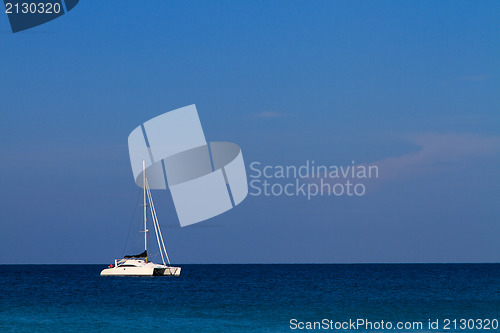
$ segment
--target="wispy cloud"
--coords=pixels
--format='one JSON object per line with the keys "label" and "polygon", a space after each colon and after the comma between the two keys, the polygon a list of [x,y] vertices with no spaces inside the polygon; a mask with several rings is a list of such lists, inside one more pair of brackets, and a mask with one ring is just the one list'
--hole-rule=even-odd
{"label": "wispy cloud", "polygon": [[[394,180],[419,175],[446,171],[468,162],[494,157],[500,157],[500,136],[492,136],[488,137],[472,134],[446,134],[428,133],[410,137],[409,140],[419,146],[418,150],[410,153],[378,160],[369,163],[335,166],[339,170],[338,177],[331,177],[332,166],[326,173],[320,171],[312,177],[303,177],[307,183],[325,183],[332,184],[343,183],[347,180],[354,179],[358,182],[360,178],[364,184],[371,183],[370,187],[380,180]],[[357,175],[361,167],[367,172],[366,177]]]}
{"label": "wispy cloud", "polygon": [[410,174],[426,172],[430,170],[438,170],[460,162],[469,159],[500,154],[500,137],[496,136],[492,137],[488,137],[470,134],[439,134],[431,133],[414,137],[411,140],[421,148],[416,152],[394,157],[383,159],[369,164],[377,165],[383,175],[381,178],[398,178]]}

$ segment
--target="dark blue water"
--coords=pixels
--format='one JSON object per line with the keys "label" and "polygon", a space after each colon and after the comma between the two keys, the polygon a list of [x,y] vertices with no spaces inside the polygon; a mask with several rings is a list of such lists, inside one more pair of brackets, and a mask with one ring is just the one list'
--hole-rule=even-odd
{"label": "dark blue water", "polygon": [[[156,331],[181,332],[277,332],[300,331],[290,329],[290,320],[294,318],[303,322],[327,319],[340,322],[359,319],[373,321],[422,321],[423,329],[391,330],[402,332],[453,332],[457,331],[480,332],[495,332],[500,330],[480,330],[475,327],[471,330],[443,329],[443,319],[500,319],[500,264],[491,264],[341,265],[312,265],[182,265],[182,277],[99,277],[102,265],[0,265],[0,332],[7,332],[87,332],[103,331],[110,332],[151,332]],[[427,327],[429,319],[440,320],[440,330],[432,330]],[[362,327],[348,332],[376,331]]]}

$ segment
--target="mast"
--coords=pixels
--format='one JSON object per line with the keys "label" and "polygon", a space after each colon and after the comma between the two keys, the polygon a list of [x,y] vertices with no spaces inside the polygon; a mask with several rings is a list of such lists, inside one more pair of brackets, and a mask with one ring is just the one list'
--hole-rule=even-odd
{"label": "mast", "polygon": [[[145,251],[147,251],[147,231],[148,233],[147,227],[147,223],[146,196],[146,185],[145,166],[145,162],[143,159],[143,185],[144,199],[143,203],[144,209],[144,243]],[[146,262],[147,260],[147,254],[146,256]]]}

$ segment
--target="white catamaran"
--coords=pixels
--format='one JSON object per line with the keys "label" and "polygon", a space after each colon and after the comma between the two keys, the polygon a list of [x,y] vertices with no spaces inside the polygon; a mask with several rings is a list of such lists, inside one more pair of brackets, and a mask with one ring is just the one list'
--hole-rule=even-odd
{"label": "white catamaran", "polygon": [[[170,261],[165,246],[158,221],[152,198],[151,193],[145,173],[145,163],[143,160],[143,177],[144,199],[144,230],[140,232],[144,232],[144,252],[137,255],[130,255],[126,256],[122,259],[115,259],[115,264],[101,271],[100,276],[179,276],[181,271],[180,267],[171,266]],[[156,264],[148,260],[148,246],[147,211],[148,201],[151,214],[152,220],[161,257],[163,264]]]}

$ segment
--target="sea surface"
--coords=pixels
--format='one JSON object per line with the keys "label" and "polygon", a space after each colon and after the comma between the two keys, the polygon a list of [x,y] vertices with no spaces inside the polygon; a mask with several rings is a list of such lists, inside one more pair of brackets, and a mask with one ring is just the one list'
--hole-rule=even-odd
{"label": "sea surface", "polygon": [[[372,322],[423,322],[422,328],[384,330],[395,332],[496,332],[494,320],[500,320],[500,264],[359,264],[285,265],[182,265],[181,277],[100,277],[99,273],[106,265],[0,265],[0,332],[288,332],[307,331],[305,325],[324,320],[341,323],[361,319]],[[446,320],[474,319],[470,329],[454,328],[451,322],[447,330],[443,327]],[[369,327],[323,330],[316,326],[318,331],[369,332],[384,332]],[[479,320],[493,320],[489,330],[478,329]],[[433,322],[439,319],[439,329],[428,328],[429,319]]]}

